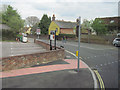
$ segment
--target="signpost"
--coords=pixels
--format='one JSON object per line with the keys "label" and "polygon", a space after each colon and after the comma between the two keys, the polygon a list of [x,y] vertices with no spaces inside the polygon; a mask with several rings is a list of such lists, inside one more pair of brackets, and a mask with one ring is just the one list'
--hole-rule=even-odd
{"label": "signpost", "polygon": [[52,41],[54,41],[54,50],[56,50],[56,33],[57,29],[50,32],[50,50],[52,50]]}
{"label": "signpost", "polygon": [[38,35],[38,39],[39,39],[40,31],[39,27],[36,31],[37,35]]}
{"label": "signpost", "polygon": [[79,26],[78,37],[79,35],[78,40],[78,69],[77,67],[79,73],[79,66],[80,68],[79,63],[80,51],[80,36],[81,32],[80,28],[81,24],[81,17],[79,17]]}

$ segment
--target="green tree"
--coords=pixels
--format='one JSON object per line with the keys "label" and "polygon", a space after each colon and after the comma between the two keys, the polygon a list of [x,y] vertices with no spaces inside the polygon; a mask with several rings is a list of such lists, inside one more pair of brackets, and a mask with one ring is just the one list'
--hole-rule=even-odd
{"label": "green tree", "polygon": [[46,34],[44,35],[48,34],[48,29],[51,22],[51,17],[48,18],[47,14],[44,14],[41,20],[40,21],[40,22],[39,26],[41,30],[41,34]]}
{"label": "green tree", "polygon": [[102,35],[107,33],[107,29],[106,25],[105,25],[103,20],[96,18],[98,19],[95,19],[92,23],[92,27],[96,33],[98,35]]}
{"label": "green tree", "polygon": [[2,23],[8,25],[14,33],[17,32],[24,26],[24,22],[18,13],[16,9],[15,11],[12,6],[8,5],[7,10],[6,11],[2,13]]}

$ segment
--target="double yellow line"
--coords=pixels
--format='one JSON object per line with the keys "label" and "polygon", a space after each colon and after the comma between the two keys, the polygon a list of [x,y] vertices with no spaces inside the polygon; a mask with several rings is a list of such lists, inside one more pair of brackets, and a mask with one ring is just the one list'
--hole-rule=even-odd
{"label": "double yellow line", "polygon": [[[105,87],[102,79],[100,75],[97,70],[93,70],[97,76],[99,81],[101,90],[105,90]],[[73,53],[67,50],[64,50],[67,52],[71,54],[77,58],[77,56]],[[82,57],[79,58],[82,59]]]}
{"label": "double yellow line", "polygon": [[97,70],[93,70],[97,76],[100,83],[100,88],[103,90],[105,90],[105,87],[102,79],[100,75]]}

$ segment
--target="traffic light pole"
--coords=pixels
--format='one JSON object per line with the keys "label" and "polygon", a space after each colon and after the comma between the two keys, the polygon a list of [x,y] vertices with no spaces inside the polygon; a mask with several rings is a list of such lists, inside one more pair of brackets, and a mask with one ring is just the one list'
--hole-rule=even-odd
{"label": "traffic light pole", "polygon": [[78,36],[79,34],[78,39],[78,69],[77,67],[79,73],[79,67],[80,67],[79,63],[80,59],[79,61],[80,55],[80,36],[81,32],[80,27],[81,21],[81,17],[79,17],[79,27]]}
{"label": "traffic light pole", "polygon": [[[50,38],[50,50],[52,50],[52,40]],[[51,37],[51,36],[50,35],[50,37]]]}
{"label": "traffic light pole", "polygon": [[55,31],[55,35],[54,46],[54,47],[56,51],[56,29]]}

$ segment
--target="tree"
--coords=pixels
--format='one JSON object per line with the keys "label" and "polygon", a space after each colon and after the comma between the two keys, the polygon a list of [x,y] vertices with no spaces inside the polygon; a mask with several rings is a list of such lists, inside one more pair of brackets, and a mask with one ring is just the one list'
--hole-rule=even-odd
{"label": "tree", "polygon": [[92,29],[91,26],[91,21],[89,21],[86,19],[84,19],[81,27],[84,31],[85,28],[87,30],[91,30]]}
{"label": "tree", "polygon": [[48,18],[47,14],[44,14],[41,20],[40,21],[40,22],[39,26],[41,30],[41,34],[46,34],[44,35],[48,34],[48,29],[51,22],[51,17]]}
{"label": "tree", "polygon": [[2,23],[8,25],[11,29],[12,31],[13,29],[13,33],[15,31],[16,32],[20,30],[24,25],[24,22],[18,13],[16,9],[15,11],[12,6],[8,5],[7,10],[6,11],[2,13]]}
{"label": "tree", "polygon": [[107,33],[107,27],[105,25],[103,20],[96,18],[98,19],[95,19],[92,23],[92,27],[96,33],[98,35],[102,35]]}
{"label": "tree", "polygon": [[31,27],[38,23],[39,23],[39,18],[35,16],[30,16],[26,18],[26,24],[30,26],[28,27]]}
{"label": "tree", "polygon": [[[20,29],[24,27],[24,22],[21,17],[18,13],[16,9],[15,11],[12,6],[8,5],[7,7],[4,7],[3,11],[4,10],[1,14],[2,14],[2,24],[5,24],[11,28],[11,30],[9,30],[12,34],[13,37],[17,35],[15,34],[20,31],[18,30],[22,30]],[[9,35],[5,36],[8,37],[8,36]],[[6,10],[6,8],[7,8],[7,9]],[[4,30],[3,31],[4,33]],[[9,33],[8,32],[8,34],[9,34]]]}
{"label": "tree", "polygon": [[32,30],[32,34],[35,34],[37,29],[38,29],[38,24],[35,24],[32,28],[31,32]]}

